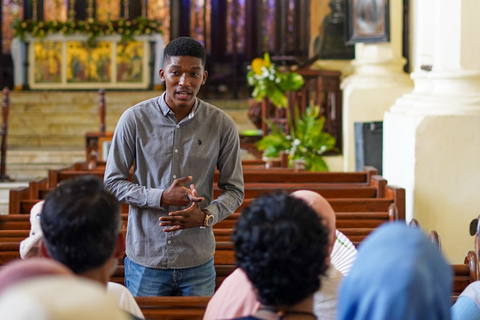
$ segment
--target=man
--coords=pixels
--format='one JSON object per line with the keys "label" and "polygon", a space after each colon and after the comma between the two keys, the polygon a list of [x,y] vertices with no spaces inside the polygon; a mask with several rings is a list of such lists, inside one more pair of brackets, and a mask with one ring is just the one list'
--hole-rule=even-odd
{"label": "man", "polygon": [[[245,273],[238,267],[233,273],[224,280],[222,284],[208,304],[204,318],[205,320],[226,319],[248,315],[258,310],[260,303],[257,299],[252,285],[249,281]],[[336,297],[339,284],[343,277],[341,273],[330,262],[330,258],[327,258],[326,264],[329,268],[321,278],[321,285],[320,289],[314,296],[314,312],[319,319],[336,319]],[[336,242],[336,217],[333,209],[326,199],[315,192],[306,190],[300,190],[292,193],[293,197],[303,200],[307,205],[313,209],[326,227],[328,231],[328,253],[331,254]],[[352,245],[345,244],[345,249],[351,250],[350,256],[356,256],[356,251]]]}
{"label": "man", "polygon": [[[165,82],[166,92],[160,96],[140,103],[125,111],[118,122],[107,161],[104,182],[120,201],[130,205],[126,247],[125,270],[126,285],[134,296],[183,295],[211,296],[215,288],[215,271],[213,261],[215,242],[211,226],[235,211],[243,200],[243,176],[239,148],[239,135],[234,121],[221,110],[196,98],[197,93],[208,77],[205,68],[206,53],[202,45],[191,38],[178,38],[167,44],[164,53],[164,68],[160,70],[160,79]],[[218,185],[222,192],[218,199],[213,200],[213,180],[216,167],[220,173]],[[127,181],[133,164],[132,182]],[[189,188],[183,185],[190,182]]]}
{"label": "man", "polygon": [[242,211],[232,237],[235,248],[235,255],[237,263],[254,287],[256,296],[261,305],[252,315],[241,319],[276,319],[281,315],[280,319],[316,319],[313,310],[313,295],[319,289],[321,281],[319,277],[326,271],[329,252],[329,231],[316,214],[303,200],[281,193],[263,196],[258,198],[248,207]]}
{"label": "man", "polygon": [[40,231],[42,235],[41,250],[44,256],[49,257],[63,264],[73,271],[78,276],[92,280],[107,288],[108,295],[118,302],[120,308],[139,318],[144,318],[142,313],[129,291],[123,286],[109,281],[111,274],[116,268],[118,261],[124,254],[124,235],[120,232],[121,224],[121,219],[119,211],[119,204],[115,197],[105,189],[102,180],[93,176],[81,176],[74,179],[65,181],[47,195],[44,202],[40,217]]}

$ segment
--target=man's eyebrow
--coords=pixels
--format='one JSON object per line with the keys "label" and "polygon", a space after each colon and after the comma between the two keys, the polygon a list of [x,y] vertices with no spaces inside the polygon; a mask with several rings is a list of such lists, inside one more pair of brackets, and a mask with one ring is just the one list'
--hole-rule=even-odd
{"label": "man's eyebrow", "polygon": [[[169,68],[182,68],[182,67],[181,65],[177,65],[173,64],[169,66],[171,67]],[[197,67],[193,67],[190,69],[196,69],[200,70],[203,69],[199,66],[195,66]]]}

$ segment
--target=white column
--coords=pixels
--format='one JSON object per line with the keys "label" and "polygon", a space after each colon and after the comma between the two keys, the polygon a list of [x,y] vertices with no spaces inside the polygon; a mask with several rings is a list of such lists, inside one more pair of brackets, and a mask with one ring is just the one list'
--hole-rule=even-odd
{"label": "white column", "polygon": [[[476,40],[480,27],[477,16],[480,12],[480,2],[473,0],[417,0],[415,9],[428,15],[418,14],[415,23],[416,47],[416,67],[412,77],[415,82],[415,89],[411,94],[407,94],[398,99],[384,117],[383,174],[389,183],[400,185],[406,189],[406,199],[407,219],[416,218],[425,231],[436,230],[440,235],[443,250],[452,263],[461,263],[469,250],[473,249],[473,240],[468,234],[468,223],[480,213],[480,102],[480,45]],[[432,72],[420,71],[420,64],[433,64]],[[432,45],[426,46],[423,41],[428,42]]]}
{"label": "white column", "polygon": [[382,121],[384,113],[395,101],[399,97],[413,89],[413,83],[407,74],[402,71],[406,61],[402,56],[402,1],[390,1],[390,43],[366,44],[361,43],[355,45],[355,59],[351,62],[356,71],[344,80],[341,85],[343,92],[343,139],[344,171],[355,171],[355,163],[354,122]]}

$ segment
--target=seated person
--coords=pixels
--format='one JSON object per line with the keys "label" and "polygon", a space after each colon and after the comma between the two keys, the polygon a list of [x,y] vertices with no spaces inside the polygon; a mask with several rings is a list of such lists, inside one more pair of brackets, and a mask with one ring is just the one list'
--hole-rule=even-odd
{"label": "seated person", "polygon": [[2,319],[9,320],[83,320],[87,319],[92,320],[128,320],[133,319],[131,315],[119,309],[116,304],[106,293],[104,287],[97,282],[87,279],[79,277],[68,277],[55,275],[57,276],[38,277],[33,278],[17,284],[11,287],[0,296],[0,314]]}
{"label": "seated person", "polygon": [[0,269],[0,295],[7,289],[14,285],[15,285],[27,280],[39,277],[57,275],[73,277],[74,275],[72,271],[62,264],[51,259],[39,258],[32,258],[24,260],[19,259],[9,262]]}
{"label": "seated person", "polygon": [[[38,204],[32,208],[30,221],[32,225],[30,237],[23,241],[20,247],[21,257],[40,256],[49,257],[64,264],[76,274],[97,281],[107,287],[107,293],[118,302],[120,308],[139,318],[145,318],[133,297],[126,287],[109,281],[111,273],[115,271],[119,258],[124,256],[125,240],[123,235],[120,231],[121,226],[120,207],[115,197],[105,189],[102,180],[93,176],[83,176],[63,182],[47,195],[43,204]],[[41,250],[37,249],[40,243]]]}
{"label": "seated person", "polygon": [[426,320],[450,320],[450,314],[452,278],[452,271],[439,249],[420,229],[410,227],[401,222],[383,224],[368,237],[364,240],[358,251],[358,255],[349,274],[342,282],[339,290],[337,316],[339,320]]}
{"label": "seated person", "polygon": [[241,268],[255,288],[256,297],[261,304],[258,310],[252,315],[238,319],[294,319],[300,317],[316,318],[313,312],[313,296],[320,286],[320,275],[324,274],[328,267],[329,241],[329,231],[316,214],[304,201],[288,195],[282,193],[262,196],[254,200],[251,205],[243,210],[234,230],[233,237],[237,265]]}
{"label": "seated person", "polygon": [[[330,320],[336,319],[336,301],[337,289],[343,276],[331,260],[342,265],[342,271],[348,273],[351,265],[356,255],[356,249],[346,237],[340,232],[336,230],[336,216],[331,206],[328,201],[316,192],[305,190],[300,190],[292,193],[292,196],[305,201],[318,215],[328,229],[329,235],[329,251],[331,255],[327,262],[329,266],[325,274],[321,278],[322,287],[314,294],[314,312],[319,319]],[[232,274],[227,277],[209,302],[204,316],[204,320],[226,319],[236,317],[249,315],[257,311],[260,306],[260,302],[257,299],[252,285],[243,271],[238,267]],[[352,252],[348,254],[342,254],[342,257],[349,257],[348,262],[343,259],[335,256],[332,251],[335,247],[335,253],[344,253],[344,249]],[[337,241],[337,237],[342,237],[342,241]]]}

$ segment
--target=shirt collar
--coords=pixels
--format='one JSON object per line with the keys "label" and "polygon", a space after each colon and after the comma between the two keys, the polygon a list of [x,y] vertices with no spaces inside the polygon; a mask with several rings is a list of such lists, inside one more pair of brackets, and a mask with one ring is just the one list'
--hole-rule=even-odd
{"label": "shirt collar", "polygon": [[[166,116],[170,114],[173,115],[174,115],[173,111],[171,110],[165,101],[166,92],[165,94],[165,92],[160,96],[159,101],[159,103],[161,111],[165,117]],[[189,119],[193,118],[197,109],[199,103],[197,98],[192,109],[185,119]]]}

